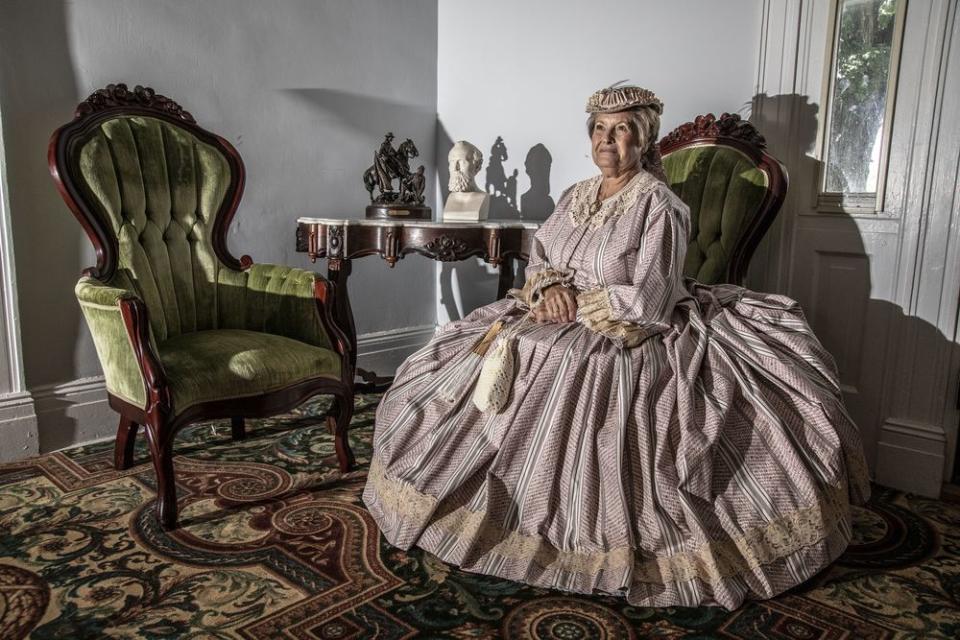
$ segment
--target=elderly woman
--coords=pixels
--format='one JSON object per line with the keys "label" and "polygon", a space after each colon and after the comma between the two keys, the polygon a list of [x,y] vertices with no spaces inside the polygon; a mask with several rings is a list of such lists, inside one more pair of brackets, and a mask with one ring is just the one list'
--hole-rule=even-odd
{"label": "elderly woman", "polygon": [[[377,411],[373,456],[363,499],[389,542],[403,549],[416,545],[466,570],[569,591],[623,594],[631,604],[649,606],[718,604],[733,609],[749,598],[769,598],[811,577],[841,554],[851,537],[850,504],[865,501],[869,490],[859,433],[842,405],[834,362],[813,334],[796,302],[730,285],[706,286],[681,276],[690,227],[689,210],[664,183],[656,145],[662,104],[651,92],[634,86],[597,91],[588,102],[591,151],[601,174],[569,187],[537,234],[523,289],[444,326],[431,342],[403,363]],[[482,339],[500,330],[485,360],[512,348],[499,403],[475,402]]]}

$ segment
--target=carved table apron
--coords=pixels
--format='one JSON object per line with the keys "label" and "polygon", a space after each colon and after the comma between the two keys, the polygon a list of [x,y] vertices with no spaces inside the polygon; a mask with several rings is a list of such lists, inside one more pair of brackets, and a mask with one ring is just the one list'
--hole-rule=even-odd
{"label": "carved table apron", "polygon": [[377,377],[375,373],[356,368],[357,348],[356,328],[349,300],[347,281],[351,271],[351,259],[378,254],[392,267],[408,254],[415,253],[443,262],[457,261],[476,256],[499,268],[498,300],[504,296],[513,283],[515,271],[515,261],[527,261],[534,234],[539,227],[537,223],[489,220],[476,223],[446,223],[411,220],[407,221],[339,219],[302,217],[297,220],[296,251],[307,253],[312,261],[325,257],[328,262],[328,279],[335,284],[335,317],[339,325],[347,334],[351,349],[351,363],[363,382],[356,385],[357,392],[381,391],[392,381],[392,377]]}

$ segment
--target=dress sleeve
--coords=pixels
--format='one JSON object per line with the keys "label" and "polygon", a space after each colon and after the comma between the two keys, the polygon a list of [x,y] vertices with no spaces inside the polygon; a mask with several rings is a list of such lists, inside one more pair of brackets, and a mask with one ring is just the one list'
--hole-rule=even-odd
{"label": "dress sleeve", "polygon": [[[529,260],[525,270],[525,283],[523,289],[511,289],[508,293],[508,297],[512,297],[521,301],[531,308],[537,305],[542,299],[542,291],[551,285],[558,284],[572,287],[573,272],[553,267],[548,260],[542,239],[549,233],[548,227],[553,219],[552,217],[535,233],[529,256]],[[566,199],[572,188],[565,191],[561,197],[561,205]],[[558,205],[553,215],[557,215],[556,211],[566,210],[564,206]]]}
{"label": "dress sleeve", "polygon": [[665,189],[657,189],[639,206],[647,208],[639,235],[635,266],[631,283],[610,285],[586,291],[578,295],[578,309],[581,321],[591,329],[621,341],[624,346],[634,346],[646,338],[669,328],[674,307],[683,294],[683,267],[689,235],[689,210],[684,203]]}

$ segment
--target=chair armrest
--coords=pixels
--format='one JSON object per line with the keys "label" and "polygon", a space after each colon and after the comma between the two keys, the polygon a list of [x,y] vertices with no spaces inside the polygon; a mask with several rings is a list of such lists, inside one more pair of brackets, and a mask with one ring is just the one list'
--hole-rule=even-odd
{"label": "chair armrest", "polygon": [[138,299],[137,295],[129,290],[111,286],[93,278],[85,277],[79,280],[75,288],[76,295],[81,305],[94,305],[116,307],[120,299]]}
{"label": "chair armrest", "polygon": [[334,318],[334,284],[314,272],[286,266],[267,264],[254,264],[243,273],[245,277],[245,294],[242,311],[234,311],[233,315],[242,315],[245,319],[243,328],[276,334],[335,351],[348,363],[350,348],[345,333],[337,324]]}
{"label": "chair armrest", "polygon": [[141,409],[148,410],[152,404],[163,402],[170,407],[165,378],[156,350],[146,306],[134,292],[111,286],[93,278],[85,277],[76,284],[75,293],[93,338],[96,350],[104,373],[107,390],[113,395]]}

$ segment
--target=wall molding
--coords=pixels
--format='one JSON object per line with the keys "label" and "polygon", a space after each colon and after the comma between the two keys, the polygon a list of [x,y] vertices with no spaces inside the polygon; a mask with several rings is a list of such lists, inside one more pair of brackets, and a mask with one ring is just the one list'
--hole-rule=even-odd
{"label": "wall molding", "polygon": [[27,392],[19,392],[10,394],[0,395],[0,441],[3,445],[0,449],[0,463],[10,462],[39,454],[38,425],[33,396]]}
{"label": "wall molding", "polygon": [[0,444],[0,463],[8,462],[37,454],[39,450],[39,431],[33,396],[25,391],[23,361],[20,334],[19,313],[11,220],[6,169],[7,165],[2,122],[3,113],[0,113]]}
{"label": "wall molding", "polygon": [[36,406],[39,435],[39,453],[46,453],[67,447],[115,436],[118,415],[108,406],[105,384],[103,376],[95,376],[57,384],[38,386],[32,390]]}
{"label": "wall molding", "polygon": [[947,442],[947,436],[943,428],[939,425],[894,418],[887,418],[881,426],[878,444],[875,477],[876,483],[934,498],[939,498],[944,478],[945,446]]}
{"label": "wall molding", "polygon": [[3,115],[0,111],[0,394],[16,394],[25,390],[22,351],[20,339],[19,314],[12,229],[6,167],[7,163],[2,123]]}
{"label": "wall molding", "polygon": [[[17,401],[0,396],[0,437],[5,437],[5,429],[13,427],[7,424],[4,411],[8,402],[12,407],[29,406],[29,414],[18,417],[18,428],[26,428],[32,418],[32,431],[28,430],[24,442],[0,450],[0,456],[8,449],[15,455],[7,460],[0,457],[0,463],[114,437],[117,425],[117,415],[108,405],[104,376],[93,376],[63,383],[39,386],[30,393],[16,394]],[[382,375],[392,374],[405,358],[428,342],[436,330],[436,325],[424,325],[358,335],[358,364]]]}
{"label": "wall molding", "polygon": [[385,331],[368,333],[358,336],[358,366],[374,371],[382,375],[391,375],[405,358],[427,343],[437,330],[437,325],[422,325]]}
{"label": "wall molding", "polygon": [[[892,300],[902,309],[905,320],[893,326],[889,339],[897,348],[888,361],[881,411],[888,417],[882,425],[878,453],[878,471],[893,442],[910,439],[901,446],[916,449],[900,450],[901,483],[893,487],[924,492],[912,477],[922,472],[923,483],[937,486],[936,493],[924,493],[938,496],[940,481],[953,473],[958,415],[956,401],[957,360],[956,331],[957,288],[960,258],[953,232],[959,220],[954,200],[957,186],[956,157],[960,144],[951,115],[960,103],[960,86],[948,71],[951,58],[957,65],[957,6],[952,2],[937,0],[926,4],[912,3],[913,25],[908,21],[905,39],[913,34],[912,50],[904,49],[901,65],[912,52],[914,84],[904,87],[907,110],[903,115],[910,136],[905,136],[907,173],[900,188],[900,201],[891,206],[903,219],[896,263],[896,290]],[[922,436],[932,428],[943,435],[933,439]],[[904,433],[898,426],[908,430],[924,423],[930,428]],[[918,459],[917,450],[929,455]]]}

